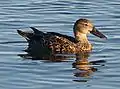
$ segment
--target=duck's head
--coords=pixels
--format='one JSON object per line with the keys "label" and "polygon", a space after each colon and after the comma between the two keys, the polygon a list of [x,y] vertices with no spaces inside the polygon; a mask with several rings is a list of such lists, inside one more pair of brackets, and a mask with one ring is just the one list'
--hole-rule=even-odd
{"label": "duck's head", "polygon": [[78,41],[82,39],[84,39],[84,40],[88,38],[86,38],[87,34],[89,34],[90,33],[100,38],[105,38],[106,40],[107,37],[97,30],[90,20],[86,19],[80,19],[76,21],[73,28],[75,37]]}

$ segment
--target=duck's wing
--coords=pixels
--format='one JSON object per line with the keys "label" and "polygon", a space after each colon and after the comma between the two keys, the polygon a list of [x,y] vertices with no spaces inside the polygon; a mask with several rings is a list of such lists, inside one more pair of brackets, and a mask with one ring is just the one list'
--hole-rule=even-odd
{"label": "duck's wing", "polygon": [[58,33],[54,32],[47,32],[47,34],[49,34],[53,35],[67,39],[72,42],[77,43],[77,41],[74,37],[65,35],[63,34]]}
{"label": "duck's wing", "polygon": [[49,32],[45,33],[41,31],[40,31],[37,29],[33,27],[29,27],[34,31],[32,32],[26,32],[19,30],[17,30],[18,34],[25,38],[27,41],[32,40],[40,40],[38,39],[43,38],[47,36],[48,37],[52,36],[53,38],[53,36],[59,38],[57,37],[62,38],[63,38],[68,40],[74,43],[76,43],[77,42],[74,37],[70,36],[69,36],[55,32]]}
{"label": "duck's wing", "polygon": [[49,32],[45,33],[36,29],[36,28],[33,27],[29,27],[35,32],[25,32],[18,30],[17,30],[19,34],[25,38],[28,42],[29,44],[29,48],[33,48],[31,47],[35,48],[35,46],[43,47],[47,47],[52,49],[54,52],[63,53],[67,53],[67,52],[69,53],[73,53],[75,50],[75,45],[76,41],[75,38],[74,38],[70,36],[64,35],[59,33],[53,32]]}
{"label": "duck's wing", "polygon": [[39,37],[37,36],[44,37],[47,35],[48,37],[48,35],[51,36],[55,36],[59,37],[64,38],[72,42],[76,43],[77,41],[74,37],[70,36],[69,36],[55,32],[49,32],[45,33],[41,31],[40,31],[37,29],[33,27],[29,27],[34,31],[35,35],[35,36]]}
{"label": "duck's wing", "polygon": [[34,27],[30,27],[34,32],[35,35],[43,36],[46,35],[44,32],[40,31]]}

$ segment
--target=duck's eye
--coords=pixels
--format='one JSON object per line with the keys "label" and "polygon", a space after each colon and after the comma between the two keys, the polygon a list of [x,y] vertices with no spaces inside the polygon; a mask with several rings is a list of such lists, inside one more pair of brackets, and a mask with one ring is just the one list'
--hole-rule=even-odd
{"label": "duck's eye", "polygon": [[83,24],[86,26],[88,26],[88,24]]}

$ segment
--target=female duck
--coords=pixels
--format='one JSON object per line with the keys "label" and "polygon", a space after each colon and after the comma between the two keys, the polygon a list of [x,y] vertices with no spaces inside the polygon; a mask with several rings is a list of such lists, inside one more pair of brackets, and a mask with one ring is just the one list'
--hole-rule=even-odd
{"label": "female duck", "polygon": [[61,53],[74,54],[82,52],[90,52],[92,50],[92,46],[88,40],[87,36],[89,33],[93,33],[92,34],[101,38],[105,38],[106,40],[106,36],[105,36],[95,28],[95,26],[91,23],[92,22],[86,19],[80,19],[76,21],[73,28],[74,36],[76,37],[73,37],[69,36],[54,32],[49,32],[43,33],[45,32],[40,31],[33,27],[29,27],[35,32],[25,32],[18,30],[16,31],[28,41],[29,45],[27,50],[28,52],[33,50],[38,51],[45,48],[46,49],[51,50],[52,53]]}

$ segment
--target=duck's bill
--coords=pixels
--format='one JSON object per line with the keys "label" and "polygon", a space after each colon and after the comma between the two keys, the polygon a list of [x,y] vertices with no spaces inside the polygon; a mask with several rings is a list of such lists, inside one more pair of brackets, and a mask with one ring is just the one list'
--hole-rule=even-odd
{"label": "duck's bill", "polygon": [[91,33],[96,36],[100,38],[107,39],[107,37],[96,29],[94,26],[93,29],[90,33]]}

